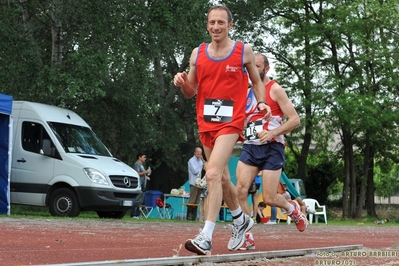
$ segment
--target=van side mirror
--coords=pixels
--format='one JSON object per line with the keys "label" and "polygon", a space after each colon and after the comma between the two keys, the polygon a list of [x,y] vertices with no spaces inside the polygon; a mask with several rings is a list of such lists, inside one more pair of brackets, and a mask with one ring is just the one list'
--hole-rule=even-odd
{"label": "van side mirror", "polygon": [[42,145],[42,149],[40,150],[40,154],[48,156],[54,156],[54,150],[55,149],[51,148],[51,140],[47,139],[43,139]]}

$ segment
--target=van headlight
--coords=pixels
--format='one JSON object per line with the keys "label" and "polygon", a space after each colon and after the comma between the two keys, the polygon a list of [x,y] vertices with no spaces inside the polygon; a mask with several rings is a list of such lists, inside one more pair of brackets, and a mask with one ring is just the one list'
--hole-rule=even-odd
{"label": "van headlight", "polygon": [[97,170],[90,168],[85,168],[83,169],[88,178],[94,183],[104,185],[109,185],[109,184],[106,178],[102,173]]}

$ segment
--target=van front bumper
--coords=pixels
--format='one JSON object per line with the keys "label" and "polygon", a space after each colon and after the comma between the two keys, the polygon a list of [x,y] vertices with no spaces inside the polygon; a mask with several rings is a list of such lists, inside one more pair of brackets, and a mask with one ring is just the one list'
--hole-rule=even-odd
{"label": "van front bumper", "polygon": [[76,190],[80,205],[82,209],[96,211],[111,211],[126,210],[131,208],[142,205],[144,199],[144,195],[141,190],[137,191],[127,192],[118,192],[114,190],[110,190],[98,188],[88,187],[76,187]]}

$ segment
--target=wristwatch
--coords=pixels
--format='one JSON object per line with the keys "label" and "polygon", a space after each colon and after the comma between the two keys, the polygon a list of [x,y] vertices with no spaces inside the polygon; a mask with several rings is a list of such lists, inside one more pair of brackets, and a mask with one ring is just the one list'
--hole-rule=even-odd
{"label": "wristwatch", "polygon": [[259,101],[257,104],[257,108],[259,111],[259,106],[258,108],[259,104],[263,104],[262,103],[266,105],[269,105],[264,101]]}

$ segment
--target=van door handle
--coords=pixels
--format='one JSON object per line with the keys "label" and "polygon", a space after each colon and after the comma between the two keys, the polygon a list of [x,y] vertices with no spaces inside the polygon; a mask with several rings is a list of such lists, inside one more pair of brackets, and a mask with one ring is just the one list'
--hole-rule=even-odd
{"label": "van door handle", "polygon": [[20,159],[18,159],[17,162],[24,163],[27,161],[23,158]]}

